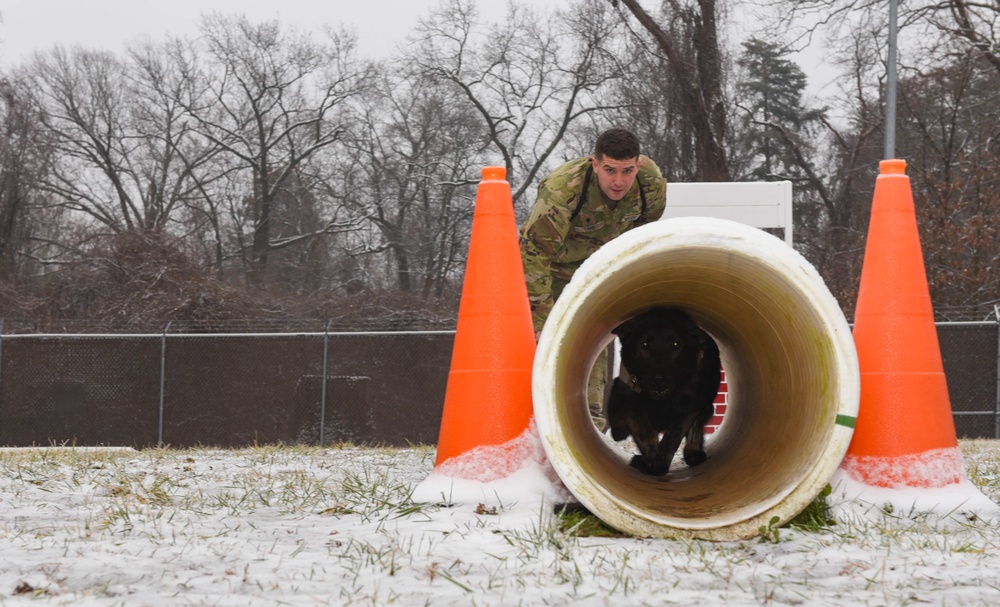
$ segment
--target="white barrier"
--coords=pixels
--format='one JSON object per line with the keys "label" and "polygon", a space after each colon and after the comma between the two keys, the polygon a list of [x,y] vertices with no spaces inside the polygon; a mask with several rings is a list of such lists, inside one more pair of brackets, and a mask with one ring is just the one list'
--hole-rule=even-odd
{"label": "white barrier", "polygon": [[790,247],[793,242],[793,212],[792,185],[790,181],[770,182],[721,182],[667,183],[667,205],[662,218],[695,217],[712,217],[731,220],[758,228],[780,228],[784,230],[784,240]]}

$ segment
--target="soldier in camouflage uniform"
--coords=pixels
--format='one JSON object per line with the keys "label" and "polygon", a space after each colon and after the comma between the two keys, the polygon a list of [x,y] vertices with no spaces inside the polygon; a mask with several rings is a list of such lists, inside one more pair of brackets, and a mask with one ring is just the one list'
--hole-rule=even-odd
{"label": "soldier in camouflage uniform", "polygon": [[[666,182],[656,164],[649,158],[639,153],[639,142],[635,135],[625,129],[615,128],[601,133],[596,142],[594,156],[575,159],[560,166],[540,183],[536,202],[528,219],[521,228],[520,244],[535,332],[539,333],[554,303],[583,261],[604,244],[630,229],[660,219],[665,208]],[[591,413],[600,427],[607,373],[607,356],[604,352],[594,366],[588,385],[588,397]]]}

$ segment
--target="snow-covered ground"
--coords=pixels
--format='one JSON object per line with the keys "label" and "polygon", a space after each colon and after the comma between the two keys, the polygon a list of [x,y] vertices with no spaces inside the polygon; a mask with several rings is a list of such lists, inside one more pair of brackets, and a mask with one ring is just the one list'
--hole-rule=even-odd
{"label": "snow-covered ground", "polygon": [[[607,605],[896,605],[1000,605],[1000,521],[967,518],[957,512],[930,514],[866,505],[829,496],[839,523],[817,532],[785,527],[763,538],[725,543],[584,536],[561,529],[549,505],[525,492],[521,499],[502,501],[485,494],[481,501],[448,507],[413,502],[410,493],[430,476],[434,461],[433,449],[301,448],[264,447],[237,451],[36,449],[0,451],[0,606],[33,602],[58,605]],[[961,441],[970,481],[994,502],[1000,502],[1000,441]]]}

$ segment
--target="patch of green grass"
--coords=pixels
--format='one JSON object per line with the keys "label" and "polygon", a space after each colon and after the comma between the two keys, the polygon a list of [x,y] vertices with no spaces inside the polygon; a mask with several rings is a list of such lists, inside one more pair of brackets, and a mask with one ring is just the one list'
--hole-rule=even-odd
{"label": "patch of green grass", "polygon": [[569,535],[580,537],[626,538],[631,537],[607,525],[599,518],[582,508],[564,508],[556,512],[558,523],[558,530]]}
{"label": "patch of green grass", "polygon": [[832,487],[828,483],[811,504],[807,506],[804,510],[787,523],[787,526],[794,527],[803,531],[816,532],[822,532],[828,530],[837,523],[831,512],[827,499],[832,492]]}
{"label": "patch of green grass", "polygon": [[759,529],[760,542],[779,543],[781,539],[780,529],[789,528],[807,532],[818,533],[830,530],[837,523],[831,512],[827,499],[832,492],[832,486],[827,484],[815,499],[801,512],[783,525],[779,525],[780,519],[776,516],[772,517],[767,525],[761,525]]}

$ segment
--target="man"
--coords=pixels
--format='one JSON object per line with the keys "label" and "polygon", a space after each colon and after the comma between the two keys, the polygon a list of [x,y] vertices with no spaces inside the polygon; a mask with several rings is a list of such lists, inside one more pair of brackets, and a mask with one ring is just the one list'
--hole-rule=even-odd
{"label": "man", "polygon": [[[665,208],[666,182],[656,164],[649,158],[640,154],[639,139],[627,129],[613,128],[600,134],[595,143],[594,155],[569,161],[556,169],[539,184],[536,202],[528,219],[522,227],[520,238],[521,253],[536,336],[540,332],[555,301],[580,265],[601,246],[630,229],[660,219]],[[603,406],[606,371],[606,353],[595,364],[588,387],[588,398],[592,416],[599,420]]]}

